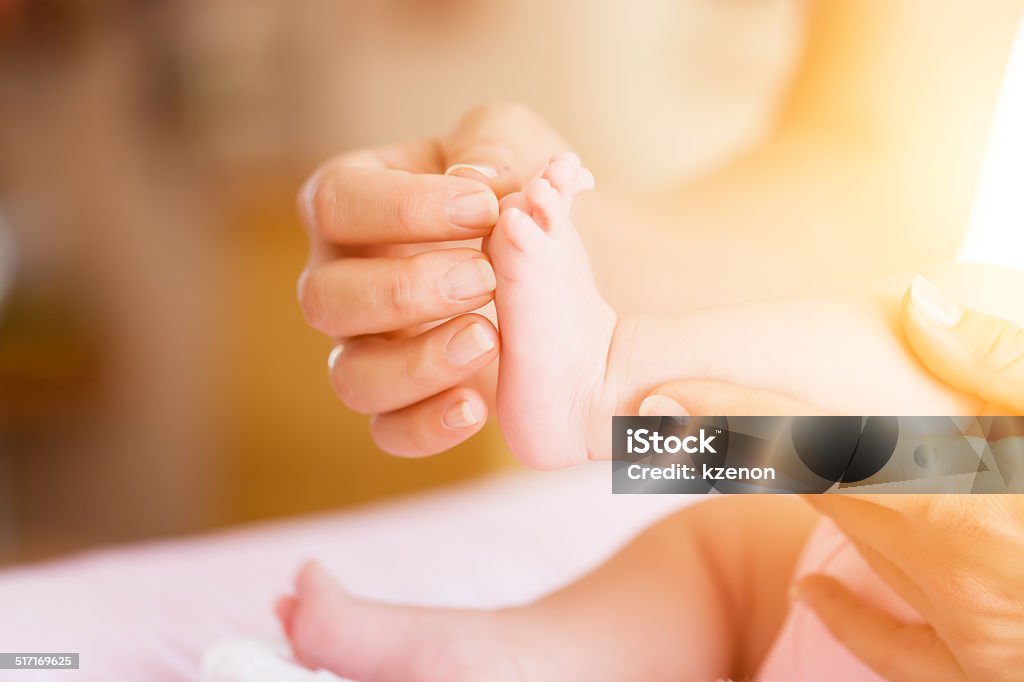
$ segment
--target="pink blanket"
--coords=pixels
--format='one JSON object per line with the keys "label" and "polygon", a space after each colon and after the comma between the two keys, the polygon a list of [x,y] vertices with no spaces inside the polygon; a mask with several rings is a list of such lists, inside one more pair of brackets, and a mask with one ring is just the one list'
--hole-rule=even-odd
{"label": "pink blanket", "polygon": [[273,598],[286,589],[300,561],[317,557],[354,593],[376,598],[429,605],[484,607],[520,603],[551,590],[593,566],[653,520],[696,499],[672,496],[612,496],[609,466],[596,464],[562,472],[521,474],[354,511],[264,525],[198,537],[96,551],[51,563],[0,571],[0,650],[10,652],[81,652],[80,671],[0,671],[0,679],[12,682],[58,679],[116,682],[180,682],[197,680],[200,656],[210,645],[228,637],[277,635],[271,608]]}

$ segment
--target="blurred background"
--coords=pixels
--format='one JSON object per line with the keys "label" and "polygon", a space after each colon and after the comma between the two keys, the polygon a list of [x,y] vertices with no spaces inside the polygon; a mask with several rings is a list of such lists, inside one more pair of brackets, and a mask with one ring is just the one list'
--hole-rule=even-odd
{"label": "blurred background", "polygon": [[[0,0],[0,564],[36,559],[91,545],[177,533],[358,504],[514,467],[493,428],[454,452],[422,460],[395,460],[375,450],[364,420],[336,403],[325,378],[329,342],[305,326],[295,299],[295,282],[305,260],[305,237],[294,214],[294,197],[306,174],[338,150],[448,132],[463,111],[488,99],[523,99],[569,136],[604,184],[645,185],[673,182],[728,157],[761,134],[799,50],[800,22],[795,0],[659,0],[646,5],[643,23],[672,27],[651,40],[628,3],[563,2],[475,0],[277,1],[261,0]],[[631,137],[613,134],[624,126],[640,131]]]}

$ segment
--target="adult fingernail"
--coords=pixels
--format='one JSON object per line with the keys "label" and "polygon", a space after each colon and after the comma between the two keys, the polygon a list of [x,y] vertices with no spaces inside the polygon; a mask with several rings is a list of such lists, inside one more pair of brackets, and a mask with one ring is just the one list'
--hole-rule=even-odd
{"label": "adult fingernail", "polygon": [[492,225],[497,221],[499,208],[496,196],[491,191],[479,191],[452,197],[447,206],[449,220],[451,224],[459,227],[476,229]]}
{"label": "adult fingernail", "polygon": [[312,226],[316,218],[315,196],[320,182],[320,173],[318,172],[311,176],[305,183],[300,191],[300,216],[308,226]]}
{"label": "adult fingernail", "polygon": [[446,409],[442,416],[442,421],[445,426],[450,429],[463,429],[475,425],[479,422],[478,418],[474,415],[468,401],[464,400],[458,402]]}
{"label": "adult fingernail", "polygon": [[329,371],[333,371],[335,365],[343,350],[343,345],[338,343],[331,351],[328,357],[328,367]]}
{"label": "adult fingernail", "polygon": [[458,163],[447,168],[444,175],[457,175],[463,177],[472,177],[472,174],[478,174],[485,180],[494,179],[498,177],[498,173],[496,169],[490,166],[476,164]]}
{"label": "adult fingernail", "polygon": [[303,269],[298,278],[296,284],[296,296],[300,303],[302,302],[304,289],[309,276],[309,268]]}
{"label": "adult fingernail", "polygon": [[653,395],[645,398],[642,402],[639,408],[639,416],[689,416],[689,414],[683,406],[676,401],[666,396],[660,395]]}
{"label": "adult fingernail", "polygon": [[481,357],[493,349],[496,345],[480,324],[474,323],[465,327],[452,337],[445,348],[445,355],[451,364],[459,367],[467,365]]}
{"label": "adult fingernail", "polygon": [[911,287],[911,302],[923,317],[930,323],[936,326],[948,328],[956,326],[962,318],[964,310],[961,306],[947,297],[941,290],[930,281],[918,274],[913,280]]}
{"label": "adult fingernail", "polygon": [[473,258],[462,262],[448,270],[441,282],[442,293],[450,299],[455,300],[467,300],[479,297],[494,291],[496,284],[495,274],[489,262],[481,258]]}

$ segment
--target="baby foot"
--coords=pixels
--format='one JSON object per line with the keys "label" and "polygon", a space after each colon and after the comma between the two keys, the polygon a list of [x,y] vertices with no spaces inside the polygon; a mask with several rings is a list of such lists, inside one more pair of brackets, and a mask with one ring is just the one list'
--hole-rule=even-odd
{"label": "baby foot", "polygon": [[588,442],[595,427],[592,413],[604,388],[607,359],[617,317],[597,292],[584,246],[569,217],[573,197],[579,192],[593,188],[593,177],[574,154],[565,153],[554,156],[541,178],[503,200],[501,214],[487,247],[497,278],[495,302],[502,341],[497,392],[498,419],[507,443],[517,457],[534,468],[551,469],[580,463],[588,458]]}
{"label": "baby foot", "polygon": [[325,669],[344,677],[363,682],[452,682],[486,680],[495,682],[510,681],[523,682],[526,677],[521,658],[528,652],[513,644],[521,639],[502,618],[502,612],[418,608],[375,603],[358,599],[348,594],[316,562],[309,562],[299,571],[295,595],[282,598],[277,605],[277,614],[298,661],[314,669]]}

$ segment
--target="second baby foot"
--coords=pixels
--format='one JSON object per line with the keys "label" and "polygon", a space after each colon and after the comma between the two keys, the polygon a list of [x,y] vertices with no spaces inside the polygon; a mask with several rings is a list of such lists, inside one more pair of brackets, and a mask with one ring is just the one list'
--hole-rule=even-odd
{"label": "second baby foot", "polygon": [[497,276],[495,303],[502,342],[497,393],[498,420],[510,449],[522,461],[535,468],[551,469],[580,463],[588,458],[587,445],[593,425],[592,413],[604,389],[607,358],[616,322],[615,314],[598,293],[584,246],[569,216],[575,194],[593,188],[593,177],[574,154],[565,153],[554,156],[541,177],[502,201],[502,211],[487,248]]}
{"label": "second baby foot", "polygon": [[312,669],[325,669],[349,679],[365,682],[520,682],[553,679],[549,676],[526,673],[543,668],[537,665],[534,647],[526,646],[532,639],[521,634],[532,630],[520,626],[504,612],[419,608],[378,603],[359,599],[349,594],[317,563],[309,562],[298,573],[294,595],[283,597],[277,604],[277,615],[299,661]]}

